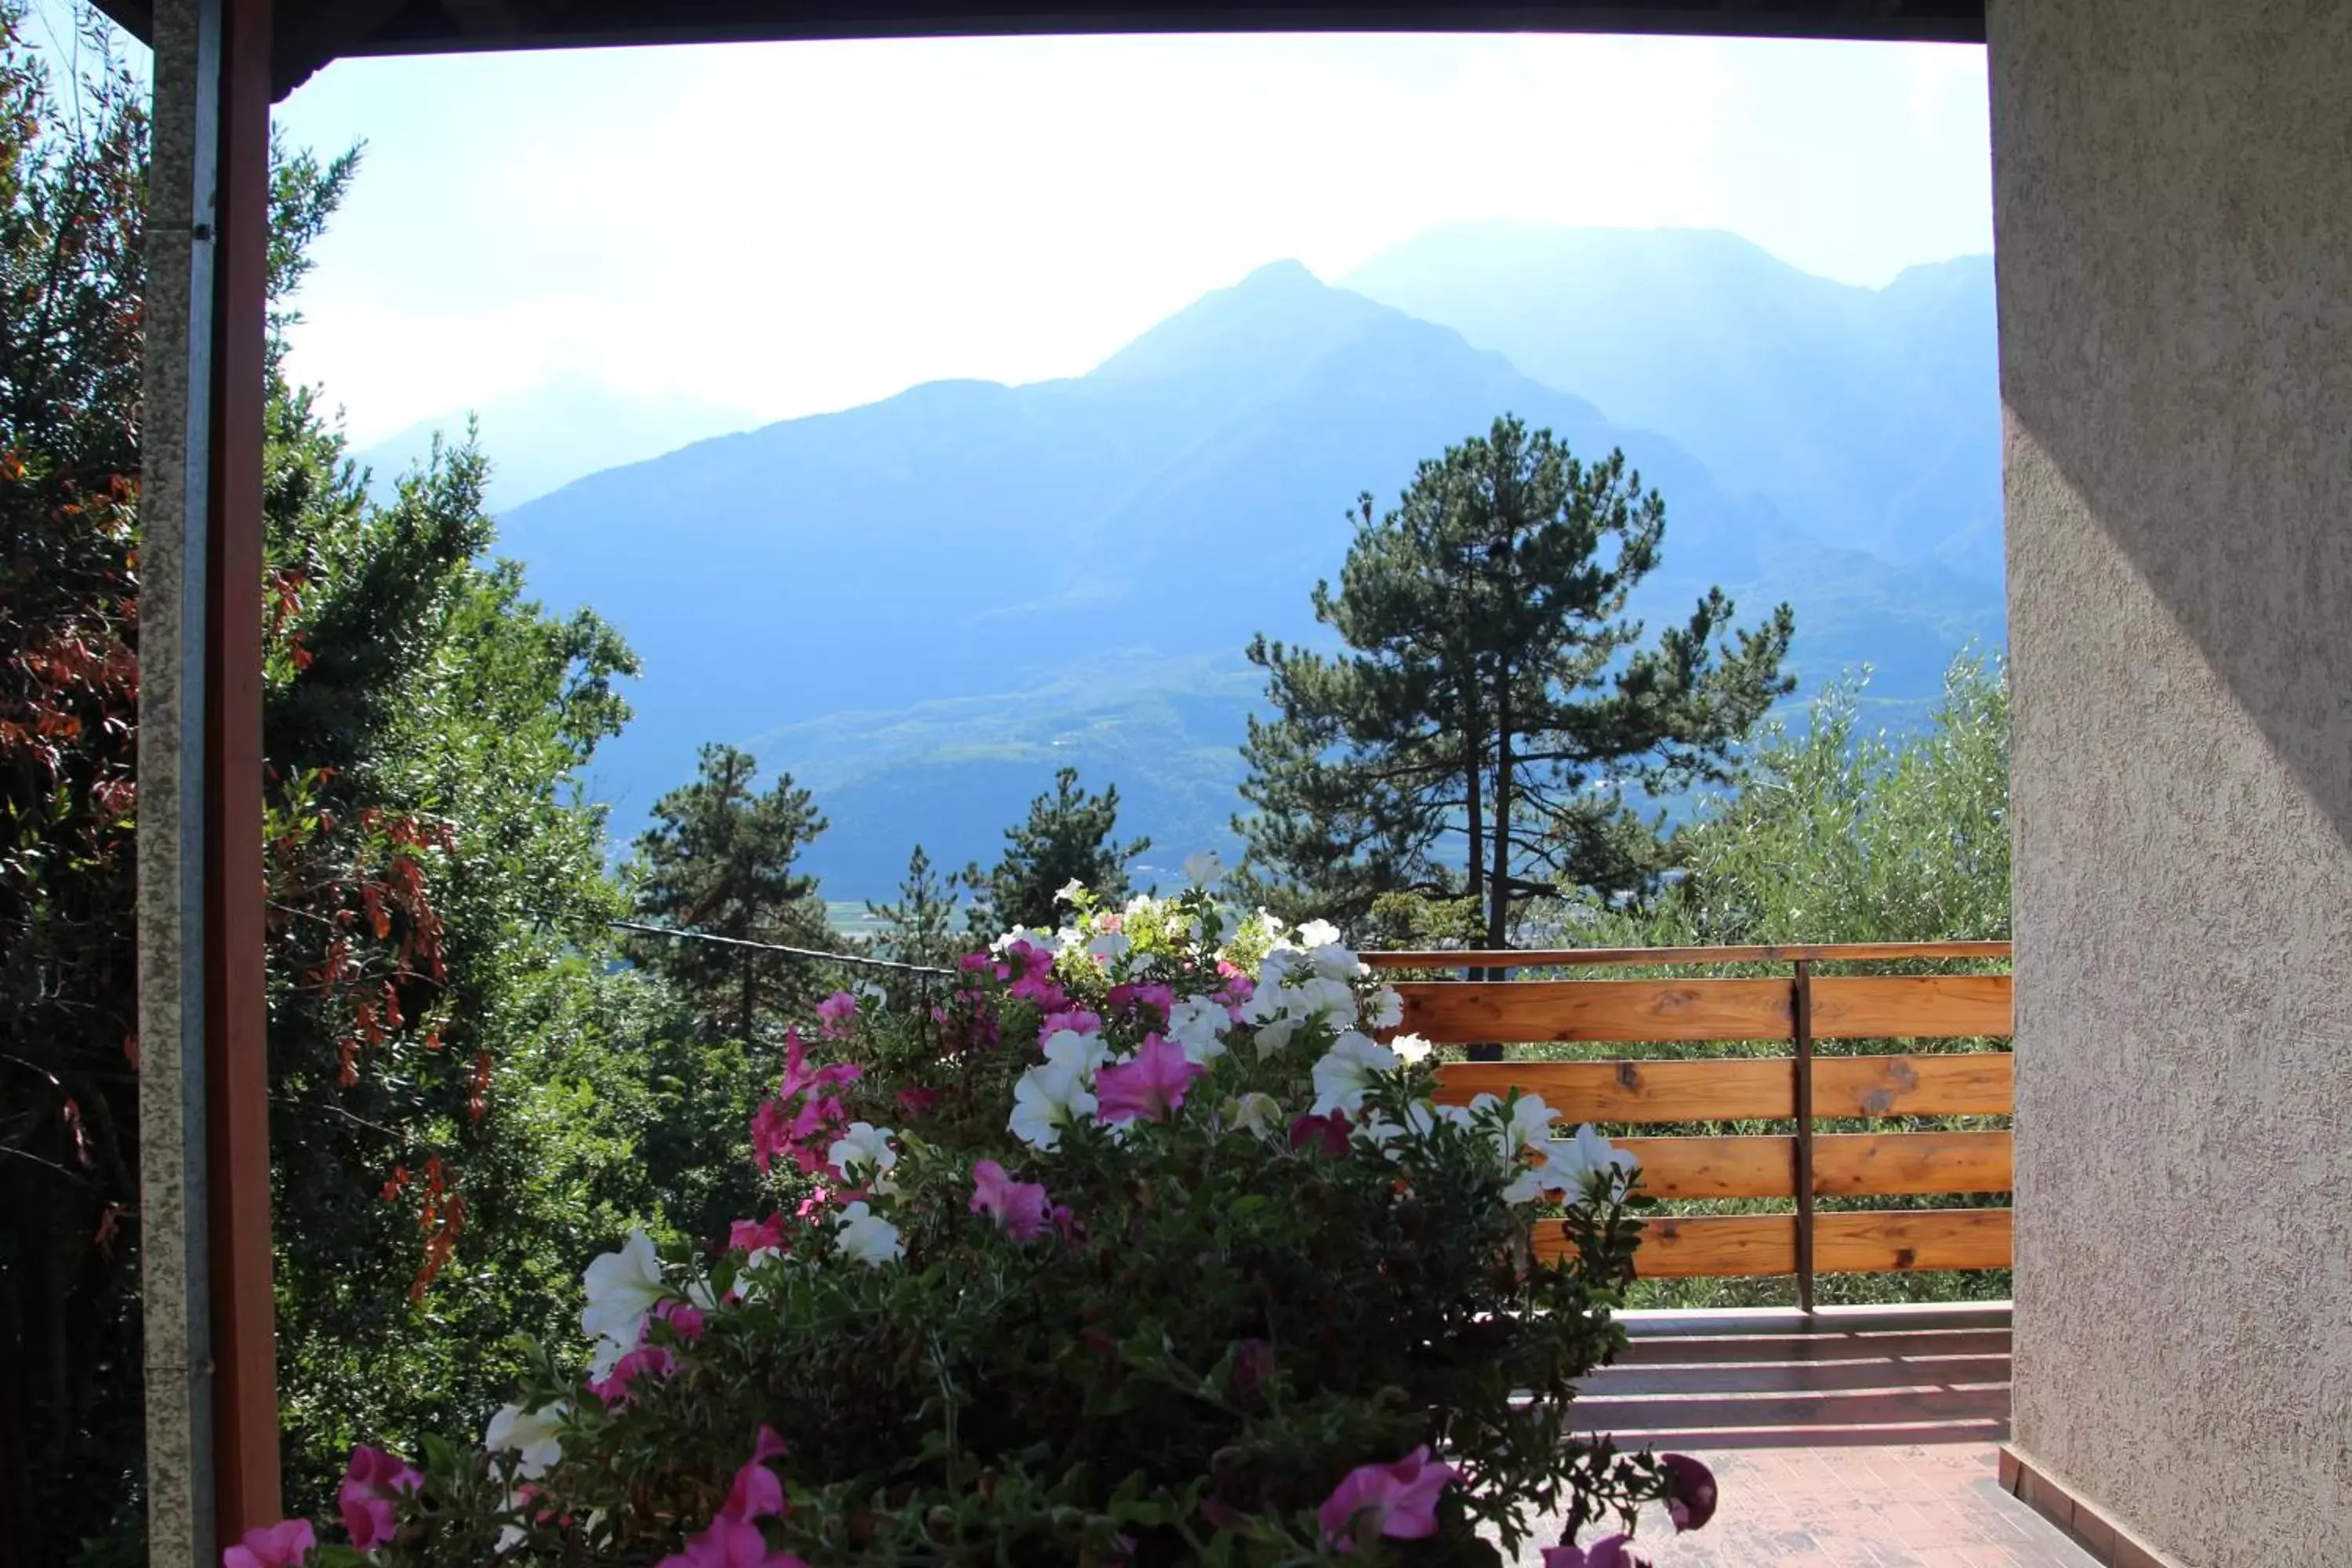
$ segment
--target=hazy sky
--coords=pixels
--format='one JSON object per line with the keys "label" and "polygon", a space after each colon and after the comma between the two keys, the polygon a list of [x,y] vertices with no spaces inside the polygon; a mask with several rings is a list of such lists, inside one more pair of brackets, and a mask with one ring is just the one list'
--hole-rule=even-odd
{"label": "hazy sky", "polygon": [[698,397],[771,418],[850,405],[944,375],[1023,381],[1081,372],[1171,310],[1268,260],[1294,256],[1328,279],[1439,221],[1496,217],[1574,225],[1727,227],[1812,272],[1876,286],[1909,264],[1990,248],[1984,58],[1977,47],[1675,39],[1328,37],[932,40],[572,52],[338,62],[280,106],[283,133],[324,153],[365,140],[362,174],[318,254],[293,364],[344,406],[356,440],[566,377]]}

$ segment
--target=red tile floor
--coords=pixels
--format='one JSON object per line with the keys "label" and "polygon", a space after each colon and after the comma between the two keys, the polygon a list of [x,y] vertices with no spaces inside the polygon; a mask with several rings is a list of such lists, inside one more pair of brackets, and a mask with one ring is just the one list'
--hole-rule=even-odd
{"label": "red tile floor", "polygon": [[[1643,1520],[1638,1541],[1658,1568],[2095,1568],[2095,1559],[2063,1532],[1999,1487],[1995,1445],[2007,1435],[2009,1329],[2005,1309],[1972,1308],[1828,1310],[1806,1326],[1791,1313],[1628,1314],[1635,1343],[1624,1358],[1590,1381],[1577,1411],[1591,1429],[1614,1433],[1622,1444],[1695,1452],[1713,1466],[1720,1485],[1719,1512],[1706,1530],[1674,1538],[1662,1517]],[[1529,1568],[1540,1562],[1533,1546],[1518,1561]]]}

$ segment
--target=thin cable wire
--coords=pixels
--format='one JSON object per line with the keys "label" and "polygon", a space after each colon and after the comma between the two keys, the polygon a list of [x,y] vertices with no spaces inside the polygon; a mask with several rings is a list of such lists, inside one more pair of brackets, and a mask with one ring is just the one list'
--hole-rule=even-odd
{"label": "thin cable wire", "polygon": [[614,921],[608,922],[613,929],[683,940],[689,940],[905,973],[954,978],[956,972],[949,969],[737,938],[684,929],[665,927],[627,921]]}

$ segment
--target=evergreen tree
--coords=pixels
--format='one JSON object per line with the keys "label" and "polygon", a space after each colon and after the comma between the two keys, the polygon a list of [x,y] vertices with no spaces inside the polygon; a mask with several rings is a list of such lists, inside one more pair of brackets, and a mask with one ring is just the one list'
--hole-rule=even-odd
{"label": "evergreen tree", "polygon": [[1317,584],[1315,612],[1347,645],[1332,656],[1255,637],[1248,657],[1267,673],[1276,718],[1251,721],[1244,795],[1257,812],[1235,823],[1249,847],[1244,889],[1360,922],[1383,893],[1466,900],[1479,910],[1486,947],[1505,948],[1519,904],[1567,886],[1607,896],[1643,889],[1665,864],[1659,830],[1626,804],[1722,778],[1731,749],[1792,683],[1780,672],[1793,626],[1785,605],[1755,631],[1730,632],[1733,605],[1718,588],[1645,647],[1643,626],[1623,615],[1631,591],[1658,563],[1665,505],[1615,453],[1587,466],[1550,436],[1509,417],[1420,468],[1396,508],[1376,519],[1363,496],[1338,591]]}
{"label": "evergreen tree", "polygon": [[1115,784],[1095,796],[1081,792],[1075,767],[1058,770],[1054,790],[1034,799],[1026,822],[1006,830],[1007,849],[988,878],[988,915],[998,929],[1018,925],[1050,931],[1058,921],[1059,890],[1075,879],[1105,900],[1123,900],[1130,889],[1126,863],[1150,847],[1147,837],[1120,846],[1112,842],[1119,797]]}
{"label": "evergreen tree", "polygon": [[915,846],[895,901],[866,904],[867,913],[882,927],[874,941],[875,955],[900,963],[941,967],[950,965],[965,946],[952,931],[953,916],[968,902],[964,895],[987,886],[976,861],[959,871],[940,873],[920,845]]}
{"label": "evergreen tree", "polygon": [[[793,870],[798,855],[828,826],[807,792],[783,773],[765,795],[755,792],[756,759],[730,746],[711,743],[701,748],[697,780],[664,795],[653,809],[656,825],[637,837],[630,878],[635,913],[644,921],[732,939],[830,951],[834,946],[814,877]],[[718,1035],[753,1042],[764,1019],[787,1018],[802,1014],[818,994],[818,976],[813,961],[756,949],[676,938],[646,937],[630,944],[637,961],[667,977],[697,1004],[707,1028]]]}

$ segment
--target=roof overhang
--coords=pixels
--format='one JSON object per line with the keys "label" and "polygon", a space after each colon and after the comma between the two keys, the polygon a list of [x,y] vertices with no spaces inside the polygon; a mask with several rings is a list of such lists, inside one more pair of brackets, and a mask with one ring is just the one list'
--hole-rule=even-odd
{"label": "roof overhang", "polygon": [[[965,36],[1248,32],[1598,32],[1973,43],[1984,39],[1984,0],[1554,0],[1542,4],[1497,4],[1478,0],[1140,0],[1126,5],[1115,0],[278,0],[272,89],[280,98],[331,59],[347,57],[693,43]],[[102,9],[136,37],[152,37],[153,0],[97,0]]]}

